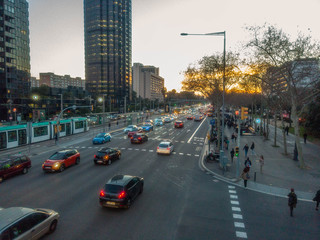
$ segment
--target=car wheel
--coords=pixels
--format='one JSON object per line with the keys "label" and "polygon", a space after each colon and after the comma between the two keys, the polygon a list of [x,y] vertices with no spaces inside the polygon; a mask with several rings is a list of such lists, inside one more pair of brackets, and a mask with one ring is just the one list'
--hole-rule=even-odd
{"label": "car wheel", "polygon": [[51,224],[49,230],[50,233],[52,233],[56,230],[57,224],[57,220],[54,220]]}
{"label": "car wheel", "polygon": [[62,164],[59,169],[60,172],[62,172],[66,169],[65,168],[64,164]]}
{"label": "car wheel", "polygon": [[80,158],[77,158],[75,163],[77,166],[80,162]]}
{"label": "car wheel", "polygon": [[127,208],[129,209],[130,208],[132,204],[132,200],[129,198],[127,201]]}
{"label": "car wheel", "polygon": [[111,165],[112,162],[110,158],[107,163],[107,165]]}
{"label": "car wheel", "polygon": [[28,173],[28,168],[24,168],[22,171],[23,175],[24,174]]}

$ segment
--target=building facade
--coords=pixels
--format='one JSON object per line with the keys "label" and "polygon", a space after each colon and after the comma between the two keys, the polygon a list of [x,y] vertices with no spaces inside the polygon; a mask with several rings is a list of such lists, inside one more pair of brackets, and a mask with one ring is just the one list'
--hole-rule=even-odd
{"label": "building facade", "polygon": [[66,89],[70,86],[72,87],[83,88],[85,91],[85,80],[80,78],[80,77],[73,78],[69,75],[60,76],[50,72],[46,73],[40,73],[39,85],[46,85],[52,88],[57,88]]}
{"label": "building facade", "polygon": [[159,68],[157,68],[153,66],[144,66],[143,64],[139,63],[134,63],[133,66],[133,74],[132,72],[133,78],[133,91],[135,91],[137,95],[137,97],[146,98],[152,100],[156,100],[163,101],[163,96],[162,91],[164,87],[164,79],[160,76],[159,75]]}
{"label": "building facade", "polygon": [[103,95],[110,99],[114,107],[120,108],[124,102],[124,98],[130,100],[132,96],[132,72],[131,68],[132,60],[132,4],[131,0],[84,0],[84,25],[85,47],[85,76],[87,89],[89,93],[97,98]]}
{"label": "building facade", "polygon": [[22,99],[28,96],[30,88],[29,86],[30,82],[30,52],[29,29],[29,23],[28,2],[25,0],[0,0],[0,97],[0,120],[12,120],[12,108],[18,108],[22,106]]}

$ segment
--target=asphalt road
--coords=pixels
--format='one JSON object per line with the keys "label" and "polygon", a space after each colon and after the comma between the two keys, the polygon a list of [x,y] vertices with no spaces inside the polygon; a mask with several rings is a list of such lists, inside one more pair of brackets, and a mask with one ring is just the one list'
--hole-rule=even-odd
{"label": "asphalt road", "polygon": [[[307,202],[299,204],[297,210],[297,217],[289,218],[285,199],[277,198],[251,192],[219,181],[201,171],[199,167],[199,159],[208,127],[208,121],[198,122],[184,120],[186,126],[182,129],[174,129],[173,123],[166,124],[149,133],[149,141],[139,145],[133,145],[122,131],[115,132],[111,142],[102,146],[118,147],[122,152],[121,160],[113,162],[110,166],[96,166],[93,162],[93,156],[101,146],[93,145],[92,138],[87,135],[74,136],[61,147],[78,149],[81,155],[81,164],[71,167],[60,173],[43,173],[41,166],[44,160],[53,153],[44,148],[38,148],[38,154],[32,157],[32,167],[28,174],[14,177],[7,180],[0,185],[0,207],[17,206],[36,207],[53,209],[60,213],[60,219],[57,230],[43,239],[71,240],[76,239],[88,240],[93,239],[160,239],[237,239],[241,238],[258,239],[318,239],[320,232],[320,216],[309,215],[305,216],[301,211],[311,207]],[[116,174],[125,174],[141,176],[145,179],[144,192],[135,201],[130,209],[109,209],[100,207],[98,199],[100,190],[106,181]],[[156,155],[156,147],[162,139],[172,139],[175,149],[171,156]],[[293,236],[289,233],[298,233]]]}

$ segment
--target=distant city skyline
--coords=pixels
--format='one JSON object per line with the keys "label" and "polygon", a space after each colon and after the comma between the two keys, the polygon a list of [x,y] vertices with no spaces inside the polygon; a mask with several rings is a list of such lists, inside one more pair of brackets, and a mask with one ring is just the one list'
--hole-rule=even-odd
{"label": "distant city skyline", "polygon": [[[222,53],[223,45],[223,37],[197,37],[193,36],[181,37],[180,32],[199,33],[226,31],[227,35],[227,50],[239,50],[241,42],[245,41],[248,37],[243,27],[253,25],[261,25],[266,22],[277,26],[294,37],[300,31],[306,34],[311,34],[314,39],[320,40],[320,29],[318,25],[320,18],[318,11],[320,7],[320,0],[293,1],[285,0],[280,1],[272,0],[268,1],[246,0],[242,1],[232,0],[227,0],[223,2],[211,0],[132,0],[133,6],[132,10],[133,14],[132,31],[133,42],[132,49],[132,63],[138,62],[143,64],[159,67],[161,76],[165,79],[165,85],[168,90],[175,89],[179,91],[183,77],[182,73],[190,63],[194,63],[206,55],[217,53]],[[31,57],[31,75],[38,78],[40,72],[53,72],[59,75],[67,75],[84,78],[84,40],[83,1],[75,0],[64,0],[62,4],[54,0],[29,0]]]}

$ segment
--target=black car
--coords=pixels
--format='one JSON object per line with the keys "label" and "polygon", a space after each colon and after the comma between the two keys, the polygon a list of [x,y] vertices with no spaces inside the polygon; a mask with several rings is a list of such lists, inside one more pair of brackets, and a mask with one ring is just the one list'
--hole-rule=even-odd
{"label": "black car", "polygon": [[145,134],[141,133],[138,133],[134,134],[131,138],[131,143],[142,143],[146,141],[148,141],[148,136]]}
{"label": "black car", "polygon": [[97,154],[95,155],[93,160],[95,164],[105,164],[110,165],[112,162],[121,158],[121,151],[117,149],[107,147],[99,149]]}
{"label": "black car", "polygon": [[137,196],[143,192],[144,180],[143,178],[137,176],[123,175],[116,175],[107,182],[104,187],[100,192],[99,201],[101,206],[105,207],[122,208],[129,208]]}

